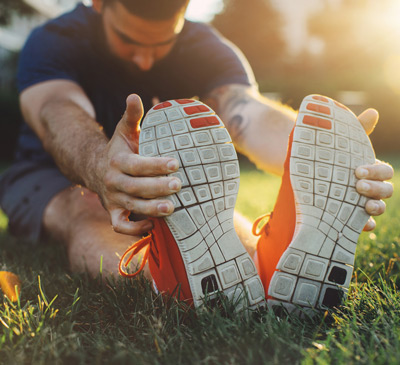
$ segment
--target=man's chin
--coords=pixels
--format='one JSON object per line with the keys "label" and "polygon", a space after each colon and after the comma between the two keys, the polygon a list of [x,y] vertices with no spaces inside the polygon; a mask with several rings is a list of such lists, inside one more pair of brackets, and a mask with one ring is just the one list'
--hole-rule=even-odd
{"label": "man's chin", "polygon": [[150,71],[153,69],[154,65],[149,69],[148,70],[144,70],[139,67],[134,63],[130,61],[125,60],[121,60],[122,66],[126,71],[132,74],[136,74],[145,73]]}

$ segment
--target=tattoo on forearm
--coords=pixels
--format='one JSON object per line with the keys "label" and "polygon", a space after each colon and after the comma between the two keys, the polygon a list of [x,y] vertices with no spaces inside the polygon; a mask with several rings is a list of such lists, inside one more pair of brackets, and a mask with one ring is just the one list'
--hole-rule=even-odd
{"label": "tattoo on forearm", "polygon": [[247,106],[250,102],[250,98],[248,95],[244,95],[238,91],[234,91],[229,98],[226,99],[224,105],[222,106],[223,110],[227,110],[228,117],[225,122],[233,139],[237,141],[240,141],[245,133],[246,127],[248,120],[245,110]]}
{"label": "tattoo on forearm", "polygon": [[241,85],[231,85],[229,86],[223,86],[213,91],[207,100],[210,106],[213,107],[222,118],[232,137],[235,142],[239,142],[245,135],[247,126],[250,120],[249,118],[252,114],[252,107],[251,105],[255,99],[251,89],[249,87]]}
{"label": "tattoo on forearm", "polygon": [[239,115],[234,115],[231,119],[226,122],[230,127],[230,133],[233,138],[238,141],[239,140],[243,137],[245,126],[245,120],[243,116]]}

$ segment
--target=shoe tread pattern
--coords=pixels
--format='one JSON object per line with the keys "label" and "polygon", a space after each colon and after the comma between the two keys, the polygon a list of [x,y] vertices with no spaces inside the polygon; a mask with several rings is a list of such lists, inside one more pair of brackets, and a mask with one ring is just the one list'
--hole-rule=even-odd
{"label": "shoe tread pattern", "polygon": [[179,170],[171,175],[179,178],[182,182],[182,189],[178,193],[165,197],[173,202],[175,209],[173,214],[164,218],[179,247],[186,270],[194,301],[195,307],[202,304],[206,293],[211,299],[217,291],[223,292],[230,300],[239,302],[237,309],[247,306],[253,308],[264,304],[264,291],[253,262],[239,240],[233,225],[233,213],[239,187],[239,167],[235,150],[230,137],[221,120],[212,110],[200,102],[189,100],[171,100],[153,107],[148,113],[142,123],[139,144],[139,154],[146,156],[166,156],[176,158],[179,162]]}
{"label": "shoe tread pattern", "polygon": [[317,95],[310,95],[302,101],[295,127],[290,162],[290,176],[296,204],[296,229],[291,243],[279,262],[270,284],[269,295],[274,298],[268,301],[269,306],[281,303],[289,311],[294,310],[294,306],[324,308],[336,306],[346,297],[352,274],[357,241],[360,234],[369,217],[365,211],[366,198],[359,195],[355,189],[356,181],[354,170],[357,166],[375,163],[375,155],[369,139],[355,115],[344,106],[328,98]]}

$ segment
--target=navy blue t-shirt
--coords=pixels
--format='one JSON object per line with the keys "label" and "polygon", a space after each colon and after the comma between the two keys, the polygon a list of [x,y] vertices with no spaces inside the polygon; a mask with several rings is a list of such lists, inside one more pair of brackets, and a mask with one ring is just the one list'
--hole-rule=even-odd
{"label": "navy blue t-shirt", "polygon": [[[196,96],[202,97],[218,86],[235,83],[249,85],[254,84],[254,77],[242,54],[207,25],[186,20],[184,27],[170,53],[163,59],[154,64],[151,70],[145,72],[131,68],[127,69],[124,63],[110,52],[106,44],[100,16],[90,7],[79,4],[74,10],[46,23],[33,31],[21,52],[18,76],[19,93],[28,87],[43,81],[58,79],[66,79],[78,83],[86,93],[94,107],[97,121],[103,125],[106,135],[110,138],[125,109],[126,97],[132,93],[138,94],[142,99],[146,111],[152,107],[152,100],[155,96],[162,101],[170,99],[185,98]],[[52,161],[51,157],[44,151],[40,141],[27,125],[23,124],[17,149],[16,160]]]}

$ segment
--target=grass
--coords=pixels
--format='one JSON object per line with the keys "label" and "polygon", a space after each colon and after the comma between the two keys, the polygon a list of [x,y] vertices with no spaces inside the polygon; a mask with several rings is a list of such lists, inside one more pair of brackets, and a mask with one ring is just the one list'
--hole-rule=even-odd
{"label": "grass", "polygon": [[[400,219],[400,193],[396,192],[388,204],[387,214],[377,219],[378,227],[374,232],[361,234],[359,243],[355,274],[348,300],[341,308],[328,314],[300,320],[292,317],[278,318],[269,312],[259,313],[250,318],[231,314],[229,308],[218,310],[203,310],[197,313],[181,304],[153,294],[150,283],[142,279],[120,283],[102,281],[101,276],[95,279],[69,272],[64,249],[58,245],[43,244],[33,247],[8,235],[5,231],[7,220],[0,214],[0,269],[8,269],[18,274],[23,282],[21,300],[13,305],[5,298],[0,301],[0,363],[9,364],[101,364],[105,363],[164,364],[276,364],[309,364],[352,363],[397,364],[400,357],[400,331],[399,256],[400,232],[398,226]],[[242,177],[237,209],[252,219],[272,209],[279,186],[279,179],[245,167]],[[400,159],[391,159],[396,168],[400,168]],[[394,178],[395,186],[400,184],[400,176]]]}

